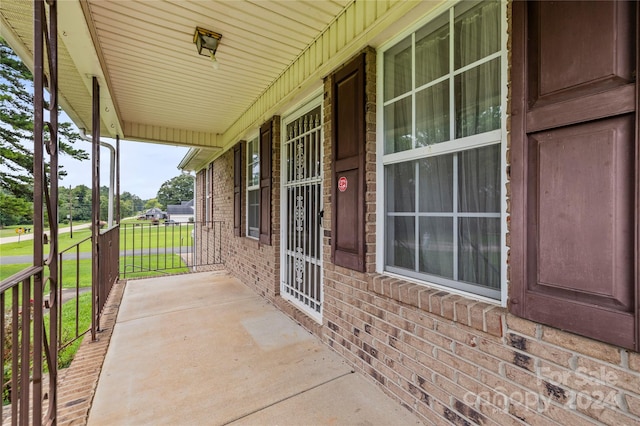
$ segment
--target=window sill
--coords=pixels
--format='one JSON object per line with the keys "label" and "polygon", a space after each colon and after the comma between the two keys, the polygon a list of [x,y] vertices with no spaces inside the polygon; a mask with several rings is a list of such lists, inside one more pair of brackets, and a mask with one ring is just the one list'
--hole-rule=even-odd
{"label": "window sill", "polygon": [[507,312],[505,308],[433,288],[418,284],[402,279],[379,274],[375,274],[370,278],[369,285],[370,290],[377,294],[391,299],[406,305],[415,307],[425,311],[487,333],[497,337],[503,337],[503,322]]}

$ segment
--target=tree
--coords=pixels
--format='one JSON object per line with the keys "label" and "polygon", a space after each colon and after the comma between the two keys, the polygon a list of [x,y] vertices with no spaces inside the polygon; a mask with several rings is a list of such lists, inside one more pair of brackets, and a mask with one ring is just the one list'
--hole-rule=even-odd
{"label": "tree", "polygon": [[134,211],[133,202],[130,200],[122,200],[121,198],[120,205],[121,212],[120,212],[122,219],[130,217],[134,215]]}
{"label": "tree", "polygon": [[[0,36],[0,188],[8,193],[26,200],[33,200],[33,138],[34,125],[33,102],[33,76],[29,70]],[[59,123],[58,130],[59,138],[59,152],[80,160],[89,159],[88,153],[83,150],[74,148],[73,144],[81,139],[80,135],[73,129],[71,123]],[[61,167],[58,171],[59,176],[65,176],[66,172]],[[44,168],[49,172],[48,163]],[[44,137],[48,137],[47,131]]]}
{"label": "tree", "polygon": [[121,216],[124,218],[135,215],[143,210],[144,204],[143,200],[138,196],[126,191],[120,195],[121,205]]}
{"label": "tree", "polygon": [[33,207],[31,203],[21,198],[16,197],[10,194],[7,194],[0,190],[0,228],[8,225],[25,224],[31,222],[33,217]]}
{"label": "tree", "polygon": [[73,219],[78,220],[87,221],[92,219],[92,190],[85,185],[79,185],[72,189],[73,211]]}
{"label": "tree", "polygon": [[187,174],[182,174],[163,183],[157,193],[157,201],[166,209],[167,205],[176,204],[180,204],[181,201],[189,201],[193,198],[194,182],[194,176]]}
{"label": "tree", "polygon": [[106,221],[108,217],[108,196],[104,195],[100,195],[100,219]]}
{"label": "tree", "polygon": [[150,199],[145,202],[144,209],[147,210],[153,208],[159,208],[163,207],[161,205],[156,198],[151,198],[153,199]]}
{"label": "tree", "polygon": [[59,190],[58,201],[59,204],[58,213],[59,222],[67,223],[70,215],[76,216],[75,207],[73,203],[72,195],[72,191],[69,187],[60,186]]}

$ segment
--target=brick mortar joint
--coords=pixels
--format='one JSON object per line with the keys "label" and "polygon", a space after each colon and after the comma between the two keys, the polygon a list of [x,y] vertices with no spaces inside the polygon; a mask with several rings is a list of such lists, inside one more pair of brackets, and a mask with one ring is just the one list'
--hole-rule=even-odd
{"label": "brick mortar joint", "polygon": [[[367,283],[367,287],[369,291],[388,300],[398,303],[402,306],[409,306],[414,308],[437,316],[447,321],[452,321],[443,315],[441,307],[440,313],[433,309],[432,300],[435,294],[447,291],[424,286],[401,278],[377,273],[373,273],[368,276]],[[499,337],[504,337],[506,330],[506,317],[508,313],[507,309],[499,306],[489,305],[482,310],[482,324],[476,324],[472,323],[469,315],[471,308],[483,302],[460,295],[451,293],[439,297],[439,306],[443,305],[441,301],[457,297],[453,303],[454,306],[455,324],[461,324],[482,332],[496,335],[489,331],[490,329],[487,325],[487,319],[489,314],[496,314],[499,321],[500,331]],[[400,297],[392,297],[393,292],[390,288],[388,294],[383,291],[385,287],[381,282],[385,280],[391,281],[387,284],[390,287],[413,287],[418,288],[418,294],[425,292],[430,292],[429,299],[429,306],[419,306],[420,295],[418,298],[418,304],[411,303],[411,300],[401,300],[402,293],[398,292]],[[457,309],[467,309],[468,317],[468,323],[458,321]],[[375,279],[381,283],[374,285]]]}
{"label": "brick mortar joint", "polygon": [[[600,364],[611,366],[640,377],[640,371],[632,369],[628,361],[629,354],[634,354],[635,352],[602,342],[595,341],[601,344],[615,348],[620,354],[621,361],[619,364],[589,355],[587,353],[551,342],[543,339],[541,335],[536,332],[536,336],[532,336],[516,329],[510,327],[505,322],[503,334],[506,339],[510,333],[530,340],[546,347],[569,353],[574,357],[579,357]],[[567,331],[544,325],[519,317],[509,313],[504,317],[508,322],[508,316],[513,316],[519,319],[530,322],[538,326],[547,327],[557,332],[564,333],[569,337],[575,336],[581,338],[582,336]],[[572,366],[568,369],[575,371],[578,367]],[[525,350],[524,352],[534,357],[536,356]]]}
{"label": "brick mortar joint", "polygon": [[[538,391],[526,386],[513,379],[509,378],[505,373],[503,368],[498,374],[482,367],[478,369],[498,378],[518,390],[524,394],[531,393],[541,397],[543,395]],[[564,409],[573,415],[577,416],[585,420],[593,421],[595,418],[589,416],[576,409],[556,401],[551,398],[546,402],[555,407]],[[619,413],[631,419],[637,419],[638,417],[628,412],[623,410],[619,407],[613,407],[609,405],[605,405],[604,409]],[[472,380],[477,381],[479,380],[462,371],[457,373]],[[455,380],[447,379],[445,376],[444,379],[448,380],[457,385],[459,385],[457,377]],[[555,421],[554,418],[542,413],[541,415],[545,418]],[[512,365],[502,360],[501,364]],[[546,379],[540,376],[539,380],[544,380]],[[576,392],[572,389],[568,389],[572,393]],[[528,372],[535,376],[535,372]]]}

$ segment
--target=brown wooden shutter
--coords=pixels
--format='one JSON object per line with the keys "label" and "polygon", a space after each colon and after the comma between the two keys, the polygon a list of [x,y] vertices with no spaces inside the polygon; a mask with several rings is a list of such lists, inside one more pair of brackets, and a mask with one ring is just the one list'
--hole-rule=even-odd
{"label": "brown wooden shutter", "polygon": [[630,349],[640,350],[638,302],[640,295],[639,167],[637,61],[637,18],[635,2],[513,2],[513,8],[511,185],[512,189],[510,310],[516,315]]}
{"label": "brown wooden shutter", "polygon": [[259,241],[264,244],[271,245],[271,196],[272,174],[272,155],[273,121],[269,120],[262,125],[260,131],[260,177],[259,208],[260,215],[259,224]]}
{"label": "brown wooden shutter", "polygon": [[365,241],[364,237],[365,223],[364,194],[365,190],[364,173],[365,165],[365,56],[362,54],[334,74],[332,92],[333,109],[332,114],[333,129],[332,150],[333,164],[332,183],[332,261],[337,265],[360,271],[365,271]]}
{"label": "brown wooden shutter", "polygon": [[234,236],[242,236],[242,196],[242,141],[234,147]]}

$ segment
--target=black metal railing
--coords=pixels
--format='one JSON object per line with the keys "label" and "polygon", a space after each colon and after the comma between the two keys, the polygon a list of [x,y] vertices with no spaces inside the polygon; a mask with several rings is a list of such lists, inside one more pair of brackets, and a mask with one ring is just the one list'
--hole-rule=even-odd
{"label": "black metal railing", "polygon": [[198,267],[203,267],[223,264],[222,247],[222,234],[224,221],[202,222],[187,222],[181,223],[168,221],[158,222],[130,223],[122,224],[120,235],[121,242],[120,263],[120,277],[126,279],[161,274],[170,274],[190,272],[196,271]]}

